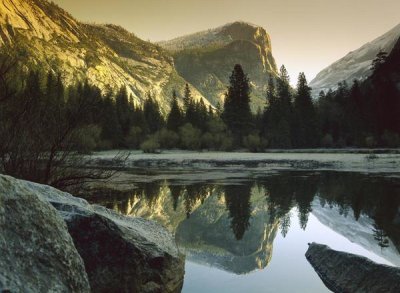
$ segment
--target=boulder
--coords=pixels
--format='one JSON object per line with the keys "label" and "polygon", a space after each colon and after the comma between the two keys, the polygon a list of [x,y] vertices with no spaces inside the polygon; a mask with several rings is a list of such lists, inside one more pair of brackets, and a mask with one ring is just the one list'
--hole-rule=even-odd
{"label": "boulder", "polygon": [[348,253],[333,250],[325,245],[311,243],[306,253],[306,257],[326,286],[334,292],[384,292],[388,293],[393,292],[400,292],[400,268],[383,265],[375,263],[364,257]]}
{"label": "boulder", "polygon": [[18,180],[11,177],[0,175],[0,291],[21,292],[90,292],[88,279],[83,262],[75,247],[66,225],[56,210],[49,203],[39,196],[39,191],[33,186],[24,181]]}
{"label": "boulder", "polygon": [[84,262],[91,287],[94,292],[180,292],[183,284],[184,270],[184,257],[180,253],[176,245],[173,235],[160,225],[154,222],[140,218],[127,217],[97,205],[90,205],[87,201],[62,192],[50,187],[36,184],[34,188],[39,188],[42,198],[51,203],[65,220],[76,247]]}

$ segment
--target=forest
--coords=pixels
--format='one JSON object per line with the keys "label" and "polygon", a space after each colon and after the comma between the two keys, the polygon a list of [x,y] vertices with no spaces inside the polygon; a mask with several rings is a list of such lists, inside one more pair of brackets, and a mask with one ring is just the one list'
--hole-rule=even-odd
{"label": "forest", "polygon": [[[235,65],[229,80],[224,104],[214,108],[192,98],[190,86],[173,91],[169,113],[163,115],[156,99],[149,94],[142,105],[135,105],[124,87],[116,93],[102,94],[101,90],[84,81],[71,86],[65,86],[61,74],[36,70],[27,70],[15,76],[13,59],[4,54],[0,64],[0,141],[0,156],[1,168],[8,174],[36,181],[58,185],[67,178],[71,185],[81,176],[69,175],[67,165],[74,166],[72,154],[86,154],[97,150],[120,149],[140,149],[146,152],[159,152],[164,149],[207,150],[223,151],[246,150],[253,152],[261,152],[267,149],[367,147],[398,147],[400,143],[400,101],[396,83],[390,79],[390,73],[393,56],[380,51],[372,65],[373,73],[369,79],[363,82],[356,81],[350,86],[343,82],[334,90],[320,93],[318,99],[313,99],[304,73],[300,73],[296,89],[291,87],[287,70],[282,66],[277,77],[270,76],[265,97],[265,107],[254,114],[250,109],[251,88],[249,79],[239,64]],[[63,169],[63,175],[54,177],[55,169]]]}

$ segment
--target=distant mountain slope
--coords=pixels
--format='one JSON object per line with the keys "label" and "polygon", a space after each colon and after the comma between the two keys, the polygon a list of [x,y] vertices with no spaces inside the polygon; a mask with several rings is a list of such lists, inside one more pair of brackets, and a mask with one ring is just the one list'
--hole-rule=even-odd
{"label": "distant mountain slope", "polygon": [[[110,91],[115,91],[124,85],[137,104],[141,104],[150,91],[159,101],[164,113],[168,110],[173,88],[182,91],[186,82],[176,71],[170,54],[158,46],[142,40],[118,26],[110,25],[92,25],[80,23],[69,14],[55,4],[44,0],[0,0],[0,45],[12,43],[25,50],[27,58],[22,62],[30,67],[56,71],[61,73],[66,84],[72,84],[79,80],[87,79],[105,92]],[[194,88],[193,95],[195,99],[203,99],[208,106],[208,101]]]}
{"label": "distant mountain slope", "polygon": [[358,49],[349,53],[344,57],[337,61],[320,72],[310,83],[310,85],[313,89],[314,94],[318,94],[322,90],[327,90],[330,88],[334,89],[338,83],[344,80],[350,84],[354,79],[363,80],[369,77],[372,73],[370,69],[372,62],[380,50],[390,53],[400,36],[400,24],[399,24],[388,32],[372,41],[364,45]]}
{"label": "distant mountain slope", "polygon": [[264,105],[265,88],[270,75],[277,76],[277,67],[273,56],[270,37],[264,28],[243,22],[235,22],[221,27],[181,37],[168,41],[160,42],[159,45],[168,50],[173,54],[176,67],[180,75],[190,82],[206,97],[215,105],[222,100],[229,80],[229,76],[235,64],[240,63],[248,74],[252,83],[253,97],[252,96],[253,108]]}

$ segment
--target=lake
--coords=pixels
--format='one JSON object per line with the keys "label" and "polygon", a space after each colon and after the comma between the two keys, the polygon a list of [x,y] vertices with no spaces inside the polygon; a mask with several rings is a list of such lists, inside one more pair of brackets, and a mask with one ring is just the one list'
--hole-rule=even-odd
{"label": "lake", "polygon": [[154,180],[141,180],[139,175],[129,191],[97,190],[88,200],[107,207],[126,215],[138,216],[157,221],[175,234],[177,244],[186,257],[186,268],[183,292],[329,292],[304,256],[310,242],[326,244],[332,248],[365,256],[376,262],[400,267],[400,177],[381,174],[365,174],[349,172],[317,171],[281,171],[272,173],[260,174],[202,180],[184,180],[184,176],[168,176],[168,173],[157,174]]}

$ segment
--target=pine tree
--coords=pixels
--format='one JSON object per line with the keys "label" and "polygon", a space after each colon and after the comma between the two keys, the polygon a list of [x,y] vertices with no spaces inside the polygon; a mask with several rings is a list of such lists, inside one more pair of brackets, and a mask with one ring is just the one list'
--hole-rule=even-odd
{"label": "pine tree", "polygon": [[354,145],[358,146],[362,145],[363,133],[365,130],[365,123],[366,119],[365,114],[365,99],[362,95],[359,83],[357,80],[354,80],[350,91],[348,100],[346,104],[345,113],[345,118],[347,126],[347,140],[350,145]]}
{"label": "pine tree", "polygon": [[103,104],[101,114],[102,120],[101,124],[102,128],[102,133],[101,135],[103,140],[110,142],[112,147],[118,147],[123,138],[121,127],[118,118],[115,104],[112,99],[110,94],[104,97]]}
{"label": "pine tree", "polygon": [[289,83],[289,76],[285,66],[281,66],[280,73],[275,85],[273,78],[271,77],[269,81],[267,95],[267,100],[268,106],[265,111],[265,134],[268,140],[270,147],[281,148],[288,148],[292,146],[292,129],[293,125],[292,114],[291,91]]}
{"label": "pine tree", "polygon": [[[115,102],[116,108],[118,120],[119,120],[120,128],[122,131],[123,138],[125,138],[129,133],[131,126],[131,120],[129,103],[127,91],[125,87],[121,87],[116,97]],[[124,146],[125,144],[124,140],[121,141],[121,146]]]}
{"label": "pine tree", "polygon": [[147,100],[144,102],[143,111],[144,118],[146,122],[146,126],[144,130],[147,133],[151,134],[156,132],[160,130],[164,126],[165,122],[163,117],[160,111],[160,109],[159,105],[156,100],[152,98],[152,97],[149,92]]}
{"label": "pine tree", "polygon": [[224,111],[222,116],[224,121],[233,135],[237,146],[241,145],[245,136],[249,133],[252,128],[253,123],[253,119],[250,107],[250,90],[249,81],[240,64],[236,64],[230,78],[230,86],[229,86],[224,105]]}
{"label": "pine tree", "polygon": [[189,86],[190,85],[186,84],[184,92],[184,103],[185,117],[185,121],[186,123],[190,123],[197,126],[199,123],[199,119],[196,107],[197,105],[192,99],[191,91]]}
{"label": "pine tree", "polygon": [[188,83],[186,83],[184,93],[184,101],[185,111],[189,111],[188,110],[192,103],[192,97],[190,88]]}
{"label": "pine tree", "polygon": [[311,88],[309,87],[304,73],[300,73],[299,75],[297,87],[297,92],[295,96],[294,107],[295,120],[293,137],[294,139],[294,146],[299,147],[315,147],[318,141],[317,120],[316,113],[314,107],[311,96]]}
{"label": "pine tree", "polygon": [[174,131],[178,131],[181,126],[183,125],[184,119],[183,115],[180,108],[178,104],[176,92],[174,89],[172,99],[170,107],[170,111],[167,118],[167,128],[170,130]]}

